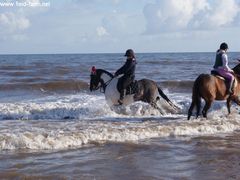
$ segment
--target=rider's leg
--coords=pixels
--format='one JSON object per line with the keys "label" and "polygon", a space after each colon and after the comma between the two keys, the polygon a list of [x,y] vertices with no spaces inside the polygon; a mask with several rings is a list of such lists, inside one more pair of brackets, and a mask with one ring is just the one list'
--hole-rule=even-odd
{"label": "rider's leg", "polygon": [[118,102],[121,106],[123,104],[124,94],[124,89],[125,89],[124,85],[126,80],[126,77],[124,76],[121,77],[120,91],[120,97],[118,101]]}
{"label": "rider's leg", "polygon": [[126,89],[121,89],[120,93],[120,97],[118,101],[118,102],[120,105],[123,104],[123,100],[126,93]]}
{"label": "rider's leg", "polygon": [[234,93],[233,90],[234,88],[233,87],[234,77],[231,73],[224,70],[220,70],[222,71],[218,71],[220,75],[224,77],[226,80],[226,85],[227,93],[229,94],[233,94]]}
{"label": "rider's leg", "polygon": [[126,94],[126,88],[131,84],[132,80],[131,79],[127,77],[123,77],[123,82],[122,87],[120,91],[120,99],[118,101],[120,105],[123,104],[123,100]]}
{"label": "rider's leg", "polygon": [[227,80],[227,90],[229,94],[234,94],[233,90],[234,88],[233,89],[234,76],[230,73],[226,73],[226,76],[225,76]]}

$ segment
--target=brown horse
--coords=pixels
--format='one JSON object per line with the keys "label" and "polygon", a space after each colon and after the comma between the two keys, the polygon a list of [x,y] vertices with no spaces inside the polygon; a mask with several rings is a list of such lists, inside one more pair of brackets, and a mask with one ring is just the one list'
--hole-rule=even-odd
{"label": "brown horse", "polygon": [[233,68],[235,78],[234,89],[233,87],[234,93],[233,95],[229,95],[227,92],[226,86],[225,84],[225,80],[216,76],[207,74],[202,74],[198,76],[194,83],[192,93],[192,102],[190,107],[188,111],[188,120],[189,120],[192,114],[192,112],[195,106],[197,111],[196,114],[196,118],[198,117],[200,112],[201,106],[201,98],[203,98],[205,102],[205,106],[204,106],[202,111],[203,117],[207,118],[207,112],[211,106],[214,100],[227,100],[226,104],[227,104],[228,113],[230,114],[231,113],[230,109],[232,101],[239,105],[240,105],[240,100],[238,99],[238,95],[240,92],[240,64],[239,64]]}

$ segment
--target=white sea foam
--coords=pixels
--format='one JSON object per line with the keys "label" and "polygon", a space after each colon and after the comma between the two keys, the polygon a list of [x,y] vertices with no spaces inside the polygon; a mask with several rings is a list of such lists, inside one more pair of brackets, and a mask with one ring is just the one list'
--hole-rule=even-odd
{"label": "white sea foam", "polygon": [[103,117],[107,115],[114,116],[115,114],[106,104],[103,96],[93,96],[82,93],[81,94],[68,96],[55,96],[47,97],[40,99],[31,100],[13,103],[0,103],[0,119],[7,119],[11,120],[18,119],[28,119],[32,120],[45,119],[57,119],[72,118],[76,119],[83,118],[88,118]]}
{"label": "white sea foam", "polygon": [[[140,140],[149,138],[175,136],[179,137],[184,136],[200,136],[208,134],[215,134],[231,132],[240,129],[240,116],[234,107],[232,115],[227,116],[226,107],[221,108],[218,102],[209,113],[209,119],[186,120],[186,112],[191,99],[187,98],[183,95],[175,95],[173,101],[181,107],[183,111],[175,113],[169,110],[162,101],[160,104],[164,110],[160,113],[145,103],[138,102],[124,108],[116,108],[114,112],[107,106],[102,95],[89,95],[84,93],[76,95],[57,97],[56,96],[33,100],[15,103],[0,103],[0,119],[12,119],[10,120],[0,120],[0,149],[3,150],[13,149],[11,150],[22,149],[56,149],[77,148],[87,144],[91,144],[107,142],[132,142],[136,143]],[[74,120],[63,119],[67,117],[74,118]],[[26,120],[17,120],[19,119],[28,119]]]}
{"label": "white sea foam", "polygon": [[23,119],[28,120],[54,119],[52,120],[61,119],[91,119],[111,117],[134,116],[146,116],[166,114],[172,112],[167,105],[163,102],[158,104],[162,108],[162,112],[152,108],[149,104],[141,102],[137,102],[133,104],[126,107],[118,107],[110,108],[106,103],[105,99],[103,95],[90,95],[83,93],[79,93],[81,94],[66,96],[55,96],[47,97],[40,99],[30,100],[19,102],[4,103],[0,103],[0,120],[8,120]]}
{"label": "white sea foam", "polygon": [[87,120],[79,121],[21,121],[5,121],[1,122],[0,137],[0,149],[4,150],[7,149],[55,149],[76,148],[86,144],[92,144],[106,142],[136,142],[142,139],[158,137],[177,136],[195,136],[231,132],[240,128],[240,124],[239,115],[235,115],[229,119],[226,117],[219,117],[215,119],[208,119],[210,120],[201,119],[188,121],[182,118],[172,121],[173,120],[160,121],[162,120],[130,122],[126,119],[123,121],[85,121]]}

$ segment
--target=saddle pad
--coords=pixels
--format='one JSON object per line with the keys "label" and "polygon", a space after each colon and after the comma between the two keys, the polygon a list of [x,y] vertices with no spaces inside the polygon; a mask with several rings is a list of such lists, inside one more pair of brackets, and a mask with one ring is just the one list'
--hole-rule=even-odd
{"label": "saddle pad", "polygon": [[211,72],[211,76],[212,75],[225,81],[225,78],[220,75],[216,70],[212,70]]}
{"label": "saddle pad", "polygon": [[126,92],[127,95],[134,94],[138,92],[138,85],[137,81],[135,81],[131,83],[130,86],[127,87]]}
{"label": "saddle pad", "polygon": [[[126,95],[134,94],[138,92],[138,83],[136,79],[135,81],[130,84],[126,89]],[[123,84],[122,79],[119,79],[117,86],[118,91],[120,92],[121,88],[120,90],[121,84],[122,82]]]}
{"label": "saddle pad", "polygon": [[221,76],[217,75],[213,75],[216,77],[225,81],[225,79]]}

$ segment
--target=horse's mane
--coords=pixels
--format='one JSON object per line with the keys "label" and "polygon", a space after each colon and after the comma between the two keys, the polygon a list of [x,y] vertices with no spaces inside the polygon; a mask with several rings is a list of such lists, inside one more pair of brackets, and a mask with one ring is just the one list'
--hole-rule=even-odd
{"label": "horse's mane", "polygon": [[240,64],[236,65],[232,70],[233,70],[235,74],[240,76]]}
{"label": "horse's mane", "polygon": [[101,73],[105,73],[111,77],[112,79],[114,77],[113,74],[105,70],[101,69],[97,69],[97,71],[99,71]]}

